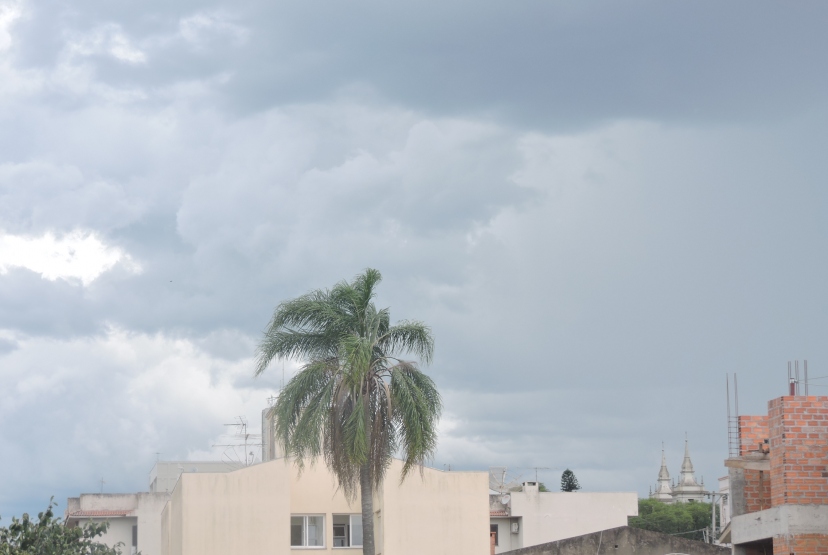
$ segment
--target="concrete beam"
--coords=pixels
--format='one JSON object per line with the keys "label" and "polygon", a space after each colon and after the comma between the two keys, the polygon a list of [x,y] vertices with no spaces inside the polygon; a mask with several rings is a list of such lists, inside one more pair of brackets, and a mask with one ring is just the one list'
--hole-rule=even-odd
{"label": "concrete beam", "polygon": [[828,534],[828,505],[783,505],[778,507],[732,517],[731,525],[731,537],[733,545],[746,543],[781,536],[808,534]]}
{"label": "concrete beam", "polygon": [[754,470],[768,472],[770,471],[770,459],[766,456],[760,457],[753,457],[731,458],[724,461],[725,466],[729,468],[737,468],[745,470]]}

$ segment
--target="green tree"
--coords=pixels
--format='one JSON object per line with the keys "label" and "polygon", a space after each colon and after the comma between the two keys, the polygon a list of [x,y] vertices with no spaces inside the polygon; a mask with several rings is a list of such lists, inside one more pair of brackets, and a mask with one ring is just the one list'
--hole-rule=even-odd
{"label": "green tree", "polygon": [[567,468],[562,474],[561,481],[561,491],[566,492],[571,492],[579,490],[581,488],[575,475],[571,470]]}
{"label": "green tree", "polygon": [[316,290],[278,305],[258,347],[256,375],[260,375],[274,359],[294,359],[303,363],[300,370],[282,390],[272,410],[276,433],[287,455],[293,457],[301,471],[306,461],[313,462],[322,456],[346,495],[353,500],[358,490],[361,500],[364,555],[374,555],[373,491],[380,485],[395,453],[400,453],[404,460],[401,479],[434,455],[437,439],[437,425],[442,407],[441,398],[432,380],[419,370],[416,363],[398,358],[407,353],[429,364],[433,354],[433,339],[429,327],[418,321],[403,321],[390,326],[389,309],[376,309],[373,300],[381,275],[377,270],[368,269],[350,282],[340,282],[329,290]]}
{"label": "green tree", "polygon": [[9,527],[0,527],[0,555],[121,555],[120,544],[112,547],[96,542],[95,538],[105,533],[109,523],[90,523],[83,527],[67,527],[63,525],[60,518],[54,516],[53,509],[55,502],[51,501],[46,511],[38,513],[37,519],[33,519],[26,513],[19,519],[13,517]]}
{"label": "green tree", "polygon": [[698,502],[667,504],[655,499],[639,499],[639,516],[629,518],[629,526],[679,536],[687,539],[704,540],[705,530],[709,530],[711,517],[711,507],[709,503]]}
{"label": "green tree", "polygon": [[550,491],[547,487],[543,482],[539,482],[538,484],[539,488],[539,492],[548,492]]}

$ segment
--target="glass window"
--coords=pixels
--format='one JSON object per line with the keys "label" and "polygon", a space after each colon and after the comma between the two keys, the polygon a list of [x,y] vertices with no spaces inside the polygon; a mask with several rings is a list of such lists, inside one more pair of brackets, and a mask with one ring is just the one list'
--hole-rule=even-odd
{"label": "glass window", "polygon": [[341,515],[333,515],[333,547],[362,547],[362,516],[357,514],[348,515],[339,514]]}
{"label": "glass window", "polygon": [[324,547],[324,516],[320,515],[292,515],[290,535],[291,539],[291,547]]}
{"label": "glass window", "polygon": [[358,515],[350,515],[351,535],[351,545],[354,546],[362,547],[363,543],[363,538],[362,515],[360,514]]}

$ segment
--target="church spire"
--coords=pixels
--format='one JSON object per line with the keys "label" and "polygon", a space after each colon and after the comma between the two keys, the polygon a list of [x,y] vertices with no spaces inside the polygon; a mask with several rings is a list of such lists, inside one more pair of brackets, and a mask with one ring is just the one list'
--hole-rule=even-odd
{"label": "church spire", "polygon": [[659,481],[664,480],[668,480],[668,482],[670,478],[666,463],[666,458],[664,448],[662,444],[662,456],[661,467],[659,473],[659,478],[658,476]]}
{"label": "church spire", "polygon": [[694,475],[694,471],[689,451],[689,443],[687,437],[685,439],[685,450],[684,457],[681,468],[681,472],[679,482],[680,486],[698,486]]}
{"label": "church spire", "polygon": [[673,501],[672,488],[670,484],[670,476],[667,467],[663,443],[662,444],[662,456],[661,467],[658,475],[658,479],[655,491],[650,494],[650,497],[669,503]]}

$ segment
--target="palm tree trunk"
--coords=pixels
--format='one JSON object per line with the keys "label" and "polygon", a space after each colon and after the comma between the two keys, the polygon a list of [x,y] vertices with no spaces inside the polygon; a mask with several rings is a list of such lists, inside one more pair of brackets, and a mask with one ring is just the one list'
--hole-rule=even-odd
{"label": "palm tree trunk", "polygon": [[363,538],[363,555],[375,555],[374,515],[373,504],[373,483],[370,466],[370,463],[365,463],[360,468],[360,489],[362,516]]}

